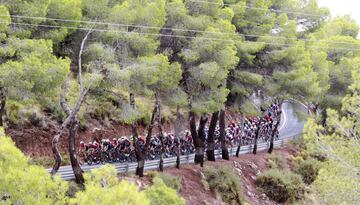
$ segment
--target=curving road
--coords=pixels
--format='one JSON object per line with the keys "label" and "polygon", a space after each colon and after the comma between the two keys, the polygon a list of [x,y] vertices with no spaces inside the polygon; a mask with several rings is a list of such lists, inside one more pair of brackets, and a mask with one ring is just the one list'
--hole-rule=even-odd
{"label": "curving road", "polygon": [[302,104],[296,102],[286,101],[282,106],[282,111],[281,122],[279,130],[280,138],[284,138],[292,136],[301,134],[303,130],[305,122],[305,120],[301,119],[297,116],[296,117],[296,112],[308,113],[307,112],[307,108]]}
{"label": "curving road", "polygon": [[[295,113],[298,112],[307,112],[306,108],[301,104],[295,102],[289,101],[285,101],[282,106],[282,113],[280,126],[279,130],[280,138],[275,144],[276,147],[282,146],[285,142],[287,140],[293,137],[301,134],[305,123],[305,121],[298,118]],[[135,170],[137,163],[114,163],[118,173],[131,172]],[[71,166],[63,166],[59,169],[58,173],[62,178],[66,180],[70,180],[74,178],[73,172]],[[145,162],[145,170],[158,169],[159,160],[153,160]],[[191,155],[181,156],[181,164],[185,164],[192,163],[194,159],[194,154]],[[176,162],[176,156],[171,158],[164,158],[164,167],[174,166]],[[240,154],[250,153],[253,145],[241,146]],[[82,169],[86,172],[104,165],[83,165]],[[257,146],[259,151],[267,149],[269,143],[262,143]],[[237,148],[229,148],[230,154],[233,155]],[[217,150],[215,154],[217,158],[221,158],[221,153]],[[51,169],[48,170],[50,173]]]}

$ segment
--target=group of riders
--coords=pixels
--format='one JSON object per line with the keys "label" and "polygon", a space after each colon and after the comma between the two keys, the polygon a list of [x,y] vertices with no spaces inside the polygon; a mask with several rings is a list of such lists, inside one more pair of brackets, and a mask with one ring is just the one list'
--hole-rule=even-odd
{"label": "group of riders", "polygon": [[[225,140],[227,145],[230,146],[245,145],[253,144],[257,135],[259,141],[268,141],[273,134],[275,139],[279,138],[279,133],[277,129],[274,129],[276,122],[280,120],[281,112],[281,105],[273,103],[264,111],[264,115],[261,117],[253,117],[245,118],[242,123],[230,121],[225,129]],[[93,142],[85,143],[81,140],[79,152],[80,161],[89,165],[93,164],[119,162],[136,162],[135,146],[134,146],[132,141],[127,136],[121,136],[123,137],[110,139],[94,140]],[[172,157],[177,155],[178,149],[181,155],[191,154],[195,152],[195,148],[191,134],[189,130],[185,130],[178,140],[173,133],[163,133],[163,140],[164,148],[162,151],[162,145],[159,137],[153,136],[150,141],[146,157],[147,160],[159,159],[161,154],[165,157]],[[219,126],[216,126],[215,133],[215,149],[220,149],[220,130]],[[143,136],[139,136],[137,142],[140,148],[144,150],[145,144],[145,139]],[[208,132],[208,126],[205,129],[205,137],[207,142]]]}

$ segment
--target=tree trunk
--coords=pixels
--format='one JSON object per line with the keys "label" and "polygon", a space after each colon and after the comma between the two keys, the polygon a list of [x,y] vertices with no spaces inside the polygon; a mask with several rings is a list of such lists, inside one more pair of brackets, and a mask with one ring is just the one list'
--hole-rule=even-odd
{"label": "tree trunk", "polygon": [[159,171],[163,172],[163,155],[165,151],[165,146],[164,141],[163,130],[161,120],[161,105],[160,98],[158,94],[156,94],[156,99],[157,117],[158,125],[159,137],[161,144],[160,154],[159,167]]}
{"label": "tree trunk", "polygon": [[[136,173],[139,177],[143,177],[144,173],[144,170],[145,158],[138,143],[138,138],[137,127],[136,122],[133,122],[131,126],[133,139],[133,144],[135,148],[135,152],[138,164],[137,163]],[[130,93],[130,105],[133,110],[135,110],[135,101],[134,94],[132,93]]]}
{"label": "tree trunk", "polygon": [[280,123],[280,120],[278,119],[273,130],[272,129],[272,133],[270,141],[270,146],[268,150],[269,151],[267,152],[271,154],[273,150],[274,144],[274,138],[275,134],[277,131],[278,127]]}
{"label": "tree trunk", "polygon": [[229,154],[226,143],[225,136],[226,135],[225,128],[225,108],[223,107],[220,112],[219,120],[220,134],[220,140],[222,152],[222,159],[228,160],[230,159]]}
{"label": "tree trunk", "polygon": [[204,158],[205,140],[205,126],[207,122],[208,118],[207,118],[206,114],[202,114],[200,120],[198,129],[198,133],[199,143],[197,147],[196,148],[195,159],[195,163],[200,163],[200,166],[203,167]]}
{"label": "tree trunk", "polygon": [[324,127],[326,127],[326,120],[328,116],[327,114],[327,110],[326,109],[323,109],[322,113],[321,111],[321,125]]}
{"label": "tree trunk", "polygon": [[5,89],[4,87],[0,87],[0,127],[4,125],[3,122],[3,116],[5,112],[6,97],[5,93]]}
{"label": "tree trunk", "polygon": [[165,151],[164,138],[162,130],[162,128],[160,128],[161,127],[163,126],[159,125],[159,133],[159,137],[161,144],[160,154],[159,165],[159,171],[162,172],[163,172],[163,154]]}
{"label": "tree trunk", "polygon": [[151,119],[150,124],[147,131],[148,131],[147,138],[146,136],[145,149],[143,151],[144,156],[146,157],[150,144],[152,136],[152,132],[154,124],[156,114],[157,110],[157,106],[155,101],[154,109],[153,110]]}
{"label": "tree trunk", "polygon": [[239,157],[239,154],[242,143],[242,138],[244,133],[244,129],[243,124],[244,123],[242,118],[241,122],[241,126],[240,131],[241,132],[239,138],[239,142],[236,153],[236,157]]}
{"label": "tree trunk", "polygon": [[52,150],[55,162],[52,169],[51,174],[51,175],[55,175],[59,169],[61,165],[62,158],[57,146],[59,141],[59,139],[62,133],[62,129],[58,129],[56,133],[53,138],[52,143]]}
{"label": "tree trunk", "polygon": [[218,119],[219,113],[218,111],[212,114],[212,118],[211,119],[209,128],[208,132],[207,145],[207,152],[206,150],[207,155],[207,159],[210,161],[215,161],[215,132]]}
{"label": "tree trunk", "polygon": [[60,128],[58,129],[57,130],[53,138],[52,143],[52,150],[55,161],[54,165],[53,166],[51,173],[51,175],[55,175],[59,169],[61,164],[62,158],[57,146],[59,142],[59,140],[62,134],[64,129],[69,125],[71,116],[68,116],[62,124]]}
{"label": "tree trunk", "polygon": [[83,184],[84,182],[83,171],[80,166],[78,160],[76,156],[76,148],[75,141],[79,125],[79,123],[78,119],[73,119],[70,125],[69,132],[69,136],[68,140],[69,146],[69,152],[71,164],[75,176],[75,180],[77,184]]}
{"label": "tree trunk", "polygon": [[260,131],[260,121],[257,126],[257,130],[256,130],[254,143],[253,154],[256,154],[257,152],[257,146],[258,138]]}
{"label": "tree trunk", "polygon": [[182,129],[182,117],[180,112],[180,108],[181,107],[177,106],[176,116],[175,127],[174,125],[175,134],[175,138],[176,142],[175,142],[177,147],[176,150],[177,154],[176,163],[176,168],[180,169],[180,133]]}
{"label": "tree trunk", "polygon": [[193,141],[195,147],[195,163],[200,163],[200,161],[196,156],[197,156],[196,153],[201,153],[200,147],[199,149],[201,143],[200,142],[196,128],[196,123],[195,114],[190,108],[189,117],[190,130]]}
{"label": "tree trunk", "polygon": [[239,138],[239,142],[236,153],[236,157],[239,157],[240,150],[242,145],[242,140],[243,134],[241,133]]}

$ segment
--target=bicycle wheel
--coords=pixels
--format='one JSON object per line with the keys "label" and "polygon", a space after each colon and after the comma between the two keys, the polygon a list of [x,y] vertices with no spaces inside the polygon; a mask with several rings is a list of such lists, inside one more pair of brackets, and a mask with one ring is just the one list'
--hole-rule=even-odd
{"label": "bicycle wheel", "polygon": [[92,155],[88,155],[86,161],[86,162],[89,166],[92,165],[93,161],[93,156]]}

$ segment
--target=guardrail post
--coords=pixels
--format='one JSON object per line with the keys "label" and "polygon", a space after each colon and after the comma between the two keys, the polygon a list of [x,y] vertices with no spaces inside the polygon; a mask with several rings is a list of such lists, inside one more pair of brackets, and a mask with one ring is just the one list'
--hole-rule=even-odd
{"label": "guardrail post", "polygon": [[127,162],[126,166],[125,173],[128,173],[129,167],[129,162]]}

